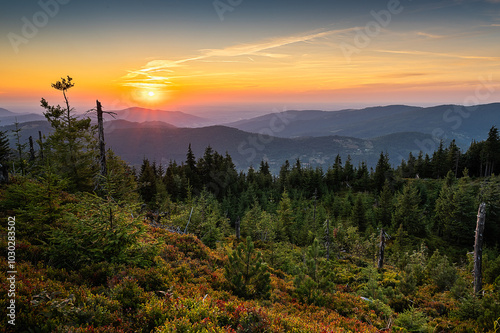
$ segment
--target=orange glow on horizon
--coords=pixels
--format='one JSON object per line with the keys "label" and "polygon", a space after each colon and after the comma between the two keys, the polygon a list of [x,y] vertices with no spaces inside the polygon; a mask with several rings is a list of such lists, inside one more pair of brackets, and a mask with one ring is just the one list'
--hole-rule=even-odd
{"label": "orange glow on horizon", "polygon": [[[133,50],[118,56],[111,46],[97,56],[87,51],[84,57],[71,57],[55,60],[51,49],[40,39],[30,45],[32,54],[25,52],[16,57],[0,56],[0,62],[10,64],[1,69],[0,91],[1,107],[25,102],[34,110],[38,110],[40,98],[44,97],[52,104],[63,104],[62,95],[49,85],[69,74],[76,84],[68,94],[70,101],[90,108],[99,100],[115,110],[136,106],[151,108],[168,108],[174,105],[197,105],[237,103],[340,103],[359,102],[383,104],[406,103],[460,103],[476,89],[482,77],[497,80],[500,75],[496,46],[473,44],[468,48],[458,48],[460,37],[446,38],[445,34],[435,35],[414,31],[384,32],[372,40],[370,44],[347,57],[338,46],[341,42],[352,43],[353,32],[348,29],[307,32],[296,35],[246,41],[239,44],[229,44],[216,49],[177,49],[172,57],[150,57],[144,49]],[[500,89],[495,89],[488,98],[479,102],[486,103],[500,100]],[[492,28],[484,28],[477,36],[491,34]],[[465,34],[462,41],[472,43]]]}

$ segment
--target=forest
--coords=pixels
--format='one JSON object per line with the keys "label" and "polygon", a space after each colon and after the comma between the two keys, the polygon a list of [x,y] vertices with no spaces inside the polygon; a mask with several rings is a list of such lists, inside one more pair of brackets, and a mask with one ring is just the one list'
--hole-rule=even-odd
{"label": "forest", "polygon": [[[0,133],[0,164],[9,168],[9,176],[0,187],[0,217],[2,221],[0,302],[4,309],[15,299],[15,325],[9,324],[7,316],[0,325],[7,332],[435,332],[499,332],[500,324],[500,136],[497,127],[492,126],[485,141],[472,142],[467,152],[461,151],[454,142],[442,143],[433,154],[410,155],[399,166],[392,166],[388,154],[381,152],[375,169],[338,156],[327,170],[302,165],[300,160],[285,162],[277,174],[271,174],[266,160],[244,172],[237,171],[231,157],[208,147],[198,159],[187,146],[185,160],[162,165],[146,159],[138,169],[129,166],[108,148],[103,156],[103,139],[92,119],[96,110],[78,118],[69,102],[68,91],[74,84],[69,76],[51,85],[64,97],[63,107],[40,100],[54,133],[28,146],[21,144],[19,130],[15,149],[11,149],[5,133]],[[481,291],[473,292],[473,255],[476,224],[479,204],[486,203]],[[14,299],[8,281],[10,267],[7,221],[15,218],[15,267],[17,272]],[[385,252],[380,264],[381,241]]]}

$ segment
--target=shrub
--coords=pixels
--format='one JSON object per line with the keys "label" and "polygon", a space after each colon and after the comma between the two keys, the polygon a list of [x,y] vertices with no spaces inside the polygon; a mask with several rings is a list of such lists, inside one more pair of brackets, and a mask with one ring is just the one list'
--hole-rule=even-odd
{"label": "shrub", "polygon": [[72,205],[71,209],[59,221],[60,227],[53,227],[49,233],[49,254],[55,266],[72,268],[92,263],[107,261],[113,263],[130,263],[138,265],[149,265],[152,259],[151,245],[147,246],[140,242],[144,234],[144,224],[137,218],[132,218],[130,213],[131,207],[121,207],[115,203],[106,201],[94,195],[85,194],[78,203]]}
{"label": "shrub", "polygon": [[410,307],[409,309],[398,315],[394,322],[394,328],[404,329],[404,332],[421,332],[423,333],[429,330],[428,324],[427,326],[428,318],[424,314],[413,307]]}
{"label": "shrub", "polygon": [[136,279],[128,277],[126,277],[110,290],[110,294],[111,298],[120,302],[124,310],[130,309],[135,310],[142,304],[146,302],[148,295],[144,291],[138,284]]}
{"label": "shrub", "polygon": [[440,292],[441,291],[449,290],[454,284],[457,278],[457,273],[456,268],[451,265],[450,264],[446,256],[441,256],[438,250],[436,250],[428,261],[426,267],[426,271],[429,277],[433,282]]}
{"label": "shrub", "polygon": [[270,294],[270,275],[268,271],[267,266],[262,260],[260,252],[256,253],[250,237],[248,237],[246,243],[241,243],[233,253],[228,254],[228,263],[225,267],[225,276],[236,295],[247,298],[256,296],[264,298],[269,298]]}

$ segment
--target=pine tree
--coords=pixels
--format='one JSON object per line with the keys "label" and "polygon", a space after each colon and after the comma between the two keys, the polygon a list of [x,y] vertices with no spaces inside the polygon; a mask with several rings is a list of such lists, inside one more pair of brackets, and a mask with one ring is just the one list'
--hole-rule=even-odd
{"label": "pine tree", "polygon": [[155,172],[148,159],[144,159],[142,164],[141,169],[138,180],[139,186],[139,193],[143,201],[148,204],[154,206],[156,202],[157,189],[156,185],[156,181],[157,181]]}
{"label": "pine tree", "polygon": [[9,141],[5,131],[0,131],[0,183],[4,182],[8,182],[8,166],[7,164],[10,159],[11,151],[10,147],[9,146]]}
{"label": "pine tree", "polygon": [[243,237],[247,236],[251,238],[256,240],[267,241],[273,240],[275,236],[275,226],[270,214],[260,208],[259,202],[255,201],[253,207],[246,212],[241,222],[241,230]]}
{"label": "pine tree", "polygon": [[376,187],[377,193],[381,191],[386,180],[391,181],[392,177],[392,170],[391,166],[389,162],[389,157],[387,153],[385,154],[381,151],[379,159],[377,163],[374,175],[373,174],[375,189]]}
{"label": "pine tree", "polygon": [[[454,199],[454,194],[455,190],[453,187],[453,183],[448,181],[449,182],[445,182],[436,201],[435,212],[435,217],[434,219],[435,223],[434,227],[435,231],[438,236],[443,237],[447,240],[450,240],[450,236],[453,232],[455,221],[455,212],[457,209],[457,205]],[[447,179],[449,179],[449,175],[452,174],[451,171],[448,174]]]}
{"label": "pine tree", "polygon": [[447,150],[446,163],[446,167],[444,168],[449,171],[453,171],[454,175],[458,176],[459,169],[460,165],[460,159],[461,153],[459,147],[456,145],[455,140],[452,140]]}
{"label": "pine tree", "polygon": [[426,229],[421,208],[419,206],[421,199],[417,188],[410,183],[407,183],[404,187],[402,192],[397,197],[392,222],[394,231],[400,225],[402,225],[404,230],[410,235],[421,237],[425,236]]}
{"label": "pine tree", "polygon": [[236,250],[228,254],[228,263],[225,267],[224,274],[236,295],[245,298],[253,298],[258,297],[265,298],[269,298],[270,294],[270,275],[268,271],[267,264],[263,262],[261,252],[256,252],[251,237],[247,237],[246,242],[239,245]]}
{"label": "pine tree", "polygon": [[69,179],[70,183],[70,189],[78,191],[89,190],[93,188],[93,178],[98,172],[97,158],[98,154],[95,133],[96,127],[91,125],[91,118],[85,117],[80,119],[74,115],[75,109],[71,108],[67,96],[67,91],[75,85],[70,76],[63,78],[52,85],[53,88],[62,92],[65,103],[65,107],[49,105],[47,101],[43,98],[41,100],[41,105],[45,110],[44,115],[54,130],[47,140],[46,144],[50,149],[52,162],[58,173],[62,176]]}
{"label": "pine tree", "polygon": [[370,187],[370,175],[366,164],[363,160],[363,162],[361,162],[357,170],[356,171],[356,179],[354,184],[354,188],[358,191],[367,191]]}
{"label": "pine tree", "polygon": [[409,154],[407,165],[408,171],[408,177],[411,178],[415,178],[416,176],[415,168],[417,161],[411,151]]}
{"label": "pine tree", "polygon": [[433,174],[433,178],[437,179],[441,178],[446,175],[448,171],[447,166],[447,151],[445,150],[443,144],[444,146],[443,140],[441,140],[438,149],[433,153],[432,160]]}
{"label": "pine tree", "polygon": [[488,137],[485,143],[484,151],[485,161],[485,168],[484,175],[489,176],[493,174],[499,170],[500,160],[500,137],[498,129],[494,126],[492,126],[488,133]]}
{"label": "pine tree", "polygon": [[17,166],[19,166],[22,175],[24,175],[26,170],[26,164],[27,164],[25,159],[24,152],[26,147],[26,143],[21,143],[21,133],[20,133],[22,129],[19,126],[19,124],[16,118],[15,126],[15,130],[12,130],[13,133],[14,131],[15,139],[16,154],[17,160]]}
{"label": "pine tree", "polygon": [[360,232],[364,232],[366,230],[367,226],[366,210],[364,206],[362,195],[363,194],[358,194],[352,210],[352,214],[351,219],[355,227],[356,226],[357,226]]}
{"label": "pine tree", "polygon": [[386,181],[378,198],[378,203],[375,209],[375,218],[378,226],[383,228],[387,228],[391,225],[392,213],[394,205],[393,202],[393,195],[388,181]]}
{"label": "pine tree", "polygon": [[7,162],[10,158],[11,150],[9,144],[9,140],[5,131],[0,131],[0,164],[3,164]]}
{"label": "pine tree", "polygon": [[282,241],[287,241],[294,242],[294,234],[293,221],[294,221],[291,203],[291,201],[286,190],[282,193],[282,197],[278,207],[277,216],[277,228],[276,232],[277,240]]}
{"label": "pine tree", "polygon": [[333,166],[327,170],[326,179],[327,184],[329,188],[335,191],[339,190],[341,187],[343,175],[343,168],[341,159],[340,155],[336,155],[335,162]]}
{"label": "pine tree", "polygon": [[479,202],[486,202],[486,219],[484,234],[485,234],[484,241],[487,243],[500,245],[500,176],[498,175],[490,178],[483,184],[481,191],[479,195]]}
{"label": "pine tree", "polygon": [[343,180],[347,182],[348,183],[352,183],[352,182],[354,179],[355,172],[351,161],[351,157],[349,154],[344,165],[343,176]]}
{"label": "pine tree", "polygon": [[331,283],[331,279],[328,273],[325,272],[324,267],[325,261],[322,257],[321,249],[319,241],[315,238],[311,246],[308,247],[304,257],[304,264],[299,273],[294,280],[294,284],[296,288],[295,292],[300,300],[306,303],[312,304],[323,305],[324,300],[323,291],[329,289]]}
{"label": "pine tree", "polygon": [[290,165],[288,160],[287,159],[283,165],[282,165],[280,169],[278,181],[280,186],[279,190],[282,192],[283,191],[289,187],[289,179],[290,169]]}
{"label": "pine tree", "polygon": [[129,203],[137,202],[138,198],[137,190],[138,186],[132,169],[119,157],[109,148],[106,154],[107,158],[106,160],[108,173],[107,178],[108,185],[107,186],[109,191],[112,195],[113,199],[117,201],[125,201]]}

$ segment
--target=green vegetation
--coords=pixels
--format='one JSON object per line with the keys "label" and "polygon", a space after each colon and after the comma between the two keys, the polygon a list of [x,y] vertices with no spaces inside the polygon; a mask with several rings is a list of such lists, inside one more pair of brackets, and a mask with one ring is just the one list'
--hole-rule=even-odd
{"label": "green vegetation", "polygon": [[[375,170],[370,173],[363,163],[357,167],[337,156],[335,164],[326,171],[306,167],[299,160],[282,165],[279,177],[271,175],[268,163],[263,160],[258,169],[238,174],[229,154],[221,155],[208,147],[198,160],[188,147],[185,163],[172,162],[165,168],[145,159],[138,174],[108,150],[108,175],[101,177],[94,163],[86,163],[95,152],[89,119],[73,119],[71,108],[51,107],[44,102],[55,131],[33,159],[23,159],[23,174],[12,170],[10,182],[0,187],[0,219],[16,216],[17,317],[15,330],[4,319],[0,324],[5,331],[28,332],[380,332],[497,332],[500,315],[500,177],[494,175],[499,165],[498,131],[493,126],[487,141],[475,143],[458,161],[456,146],[440,147],[432,157],[412,156],[397,168],[390,167],[387,154],[382,154]],[[484,201],[487,205],[482,294],[474,297],[472,289],[472,252],[477,206]],[[388,233],[384,269],[376,269],[380,231],[382,227]],[[7,284],[0,286],[0,306],[5,308],[9,302]],[[54,85],[65,96],[73,81],[68,78]],[[0,278],[6,281],[8,268],[6,257],[0,258]],[[469,160],[478,150],[483,159],[479,168],[474,169]],[[237,220],[241,228],[241,239],[236,239],[234,230]],[[7,248],[5,236],[0,245]]]}

